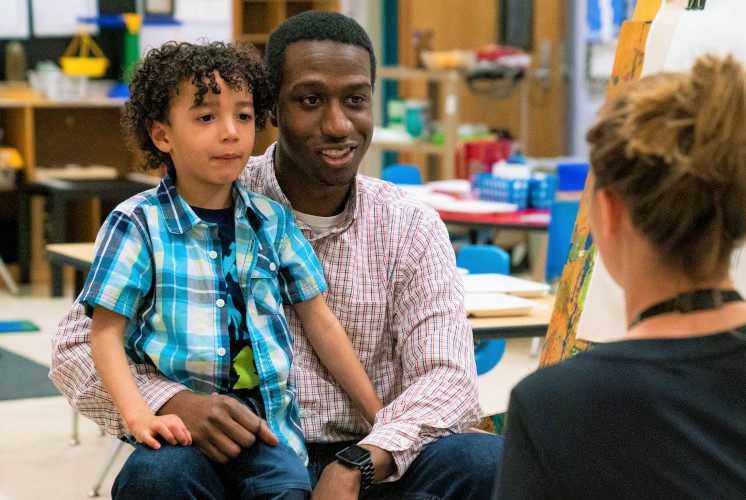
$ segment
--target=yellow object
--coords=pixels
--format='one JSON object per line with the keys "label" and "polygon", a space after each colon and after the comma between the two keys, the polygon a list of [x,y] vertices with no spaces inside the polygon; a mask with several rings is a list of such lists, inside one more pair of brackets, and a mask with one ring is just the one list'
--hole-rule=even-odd
{"label": "yellow object", "polygon": [[130,34],[135,34],[139,33],[142,22],[142,16],[138,14],[132,13],[126,13],[121,15],[127,29]]}
{"label": "yellow object", "polygon": [[16,148],[8,147],[0,147],[0,168],[9,167],[19,169],[23,167],[23,161],[21,156],[19,152]]}
{"label": "yellow object", "polygon": [[95,77],[102,77],[105,73],[109,63],[103,52],[87,32],[79,32],[73,39],[66,49],[60,60],[63,72],[69,75],[73,75]]}

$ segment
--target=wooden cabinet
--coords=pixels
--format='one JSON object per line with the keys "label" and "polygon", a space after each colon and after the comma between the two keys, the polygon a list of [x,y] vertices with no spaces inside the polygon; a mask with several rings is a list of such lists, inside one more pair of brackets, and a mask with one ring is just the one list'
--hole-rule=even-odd
{"label": "wooden cabinet", "polygon": [[233,0],[233,36],[235,40],[243,40],[253,43],[263,52],[271,32],[289,17],[308,10],[316,10],[339,11],[339,1],[335,0],[292,1],[287,0]]}
{"label": "wooden cabinet", "polygon": [[[255,45],[263,54],[271,32],[288,18],[305,11],[314,10],[339,11],[339,0],[320,0],[302,1],[280,0],[233,0],[233,39],[247,41]],[[277,139],[277,131],[268,121],[265,130],[257,134],[253,151],[254,155],[263,154],[267,147]]]}
{"label": "wooden cabinet", "polygon": [[[4,87],[0,88],[0,127],[3,131],[5,144],[18,150],[24,163],[23,172],[26,179],[35,179],[38,167],[63,167],[70,164],[85,166],[97,165],[115,167],[122,176],[137,169],[137,155],[128,149],[121,133],[120,122],[120,110],[123,100],[100,98],[72,101],[53,101],[39,96],[26,87]],[[101,202],[76,202],[71,204],[67,232],[72,240],[92,241],[100,225]],[[45,240],[43,226],[44,203],[33,203],[31,209],[34,230],[31,235],[31,252],[35,263],[45,263],[43,246]],[[0,219],[16,220],[18,197],[14,189],[0,194]],[[47,273],[43,265],[34,268],[34,280],[44,280]],[[18,239],[15,234],[7,235],[16,243]]]}
{"label": "wooden cabinet", "polygon": [[431,70],[403,67],[378,67],[376,76],[380,80],[413,81],[427,82],[429,103],[432,119],[439,121],[444,139],[442,146],[425,140],[415,140],[408,143],[373,141],[370,147],[388,151],[395,151],[409,153],[424,154],[427,159],[425,177],[429,180],[441,180],[454,178],[454,171],[455,153],[458,140],[457,136],[459,123],[458,108],[459,85],[461,77],[457,70]]}
{"label": "wooden cabinet", "polygon": [[7,145],[17,148],[23,159],[26,178],[34,178],[37,167],[60,167],[68,164],[89,165],[103,165],[116,167],[123,174],[132,171],[136,156],[126,147],[119,124],[122,100],[101,98],[78,101],[53,101],[39,97],[31,92],[5,97],[0,89],[0,127],[5,133],[5,141]]}

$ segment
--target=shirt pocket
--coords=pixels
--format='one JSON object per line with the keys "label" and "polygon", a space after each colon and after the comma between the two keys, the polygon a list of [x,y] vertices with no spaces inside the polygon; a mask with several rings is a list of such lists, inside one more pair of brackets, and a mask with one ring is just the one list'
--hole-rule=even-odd
{"label": "shirt pocket", "polygon": [[277,264],[271,259],[260,253],[258,254],[256,264],[252,270],[249,279],[248,303],[254,302],[257,314],[262,315],[275,315],[282,314],[282,302],[280,296],[278,282],[278,273]]}

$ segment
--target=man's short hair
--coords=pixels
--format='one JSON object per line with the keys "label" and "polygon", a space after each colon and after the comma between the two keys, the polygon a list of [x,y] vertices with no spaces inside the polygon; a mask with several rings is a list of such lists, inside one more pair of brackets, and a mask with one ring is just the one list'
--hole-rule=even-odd
{"label": "man's short hair", "polygon": [[320,11],[316,10],[303,12],[289,18],[271,33],[266,50],[266,59],[270,81],[273,87],[273,96],[277,99],[282,83],[286,49],[291,44],[303,41],[332,41],[361,47],[369,53],[371,70],[371,85],[375,85],[376,67],[376,61],[371,41],[365,30],[353,19],[336,12]]}

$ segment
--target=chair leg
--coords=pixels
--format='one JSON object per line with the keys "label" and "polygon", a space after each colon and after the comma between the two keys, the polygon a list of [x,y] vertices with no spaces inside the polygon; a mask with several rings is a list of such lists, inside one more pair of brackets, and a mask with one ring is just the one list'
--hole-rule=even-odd
{"label": "chair leg", "polygon": [[19,290],[15,282],[9,272],[1,256],[0,259],[0,276],[4,280],[10,291],[14,295],[19,295]]}
{"label": "chair leg", "polygon": [[541,337],[533,337],[532,340],[530,351],[530,355],[533,357],[537,357],[539,354],[542,346],[542,342],[543,338]]}
{"label": "chair leg", "polygon": [[99,491],[104,480],[115,459],[121,450],[125,442],[117,439],[111,443],[112,444],[103,463],[95,482],[91,489],[88,493],[88,497],[94,498],[99,496]]}
{"label": "chair leg", "polygon": [[72,413],[72,421],[71,436],[69,442],[71,446],[79,444],[78,423],[79,416],[77,412],[73,408]]}

